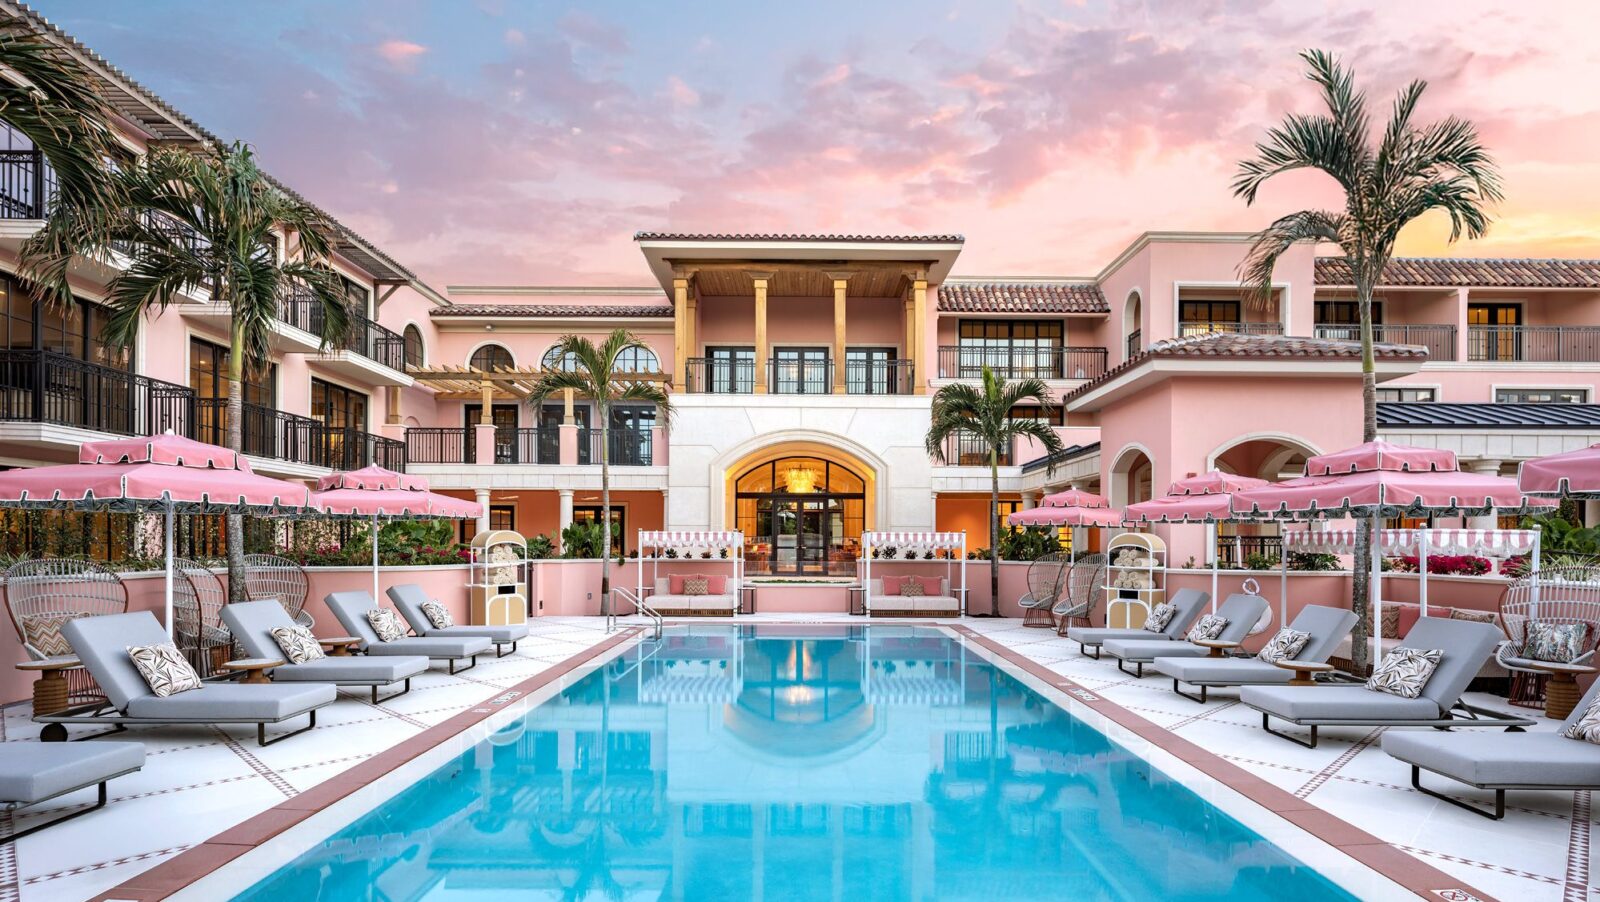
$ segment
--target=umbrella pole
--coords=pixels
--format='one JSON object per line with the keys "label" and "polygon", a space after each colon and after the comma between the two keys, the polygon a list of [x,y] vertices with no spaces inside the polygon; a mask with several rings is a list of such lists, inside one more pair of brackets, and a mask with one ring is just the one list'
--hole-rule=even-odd
{"label": "umbrella pole", "polygon": [[169,501],[165,514],[165,549],[164,556],[165,566],[164,621],[170,639],[175,635],[173,620],[174,614],[174,505]]}
{"label": "umbrella pole", "polygon": [[1369,605],[1373,611],[1373,655],[1370,662],[1374,667],[1382,657],[1382,607],[1380,541],[1380,531],[1381,521],[1378,508],[1374,508],[1371,518],[1369,545]]}
{"label": "umbrella pole", "polygon": [[1217,529],[1215,524],[1207,524],[1209,558],[1211,559],[1211,609],[1212,613],[1216,612],[1219,587],[1219,563],[1216,551],[1216,541]]}
{"label": "umbrella pole", "polygon": [[376,604],[379,598],[379,562],[378,539],[378,516],[374,514],[371,520],[372,571],[373,586],[372,597]]}

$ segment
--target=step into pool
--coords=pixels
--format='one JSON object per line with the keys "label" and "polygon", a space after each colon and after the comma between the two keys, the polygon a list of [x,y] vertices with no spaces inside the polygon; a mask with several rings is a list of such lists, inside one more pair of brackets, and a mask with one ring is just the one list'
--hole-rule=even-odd
{"label": "step into pool", "polygon": [[636,645],[322,840],[238,896],[242,900],[454,899],[923,900],[1318,900],[1357,897],[941,629],[903,626],[795,627],[696,626],[669,628],[661,640]]}

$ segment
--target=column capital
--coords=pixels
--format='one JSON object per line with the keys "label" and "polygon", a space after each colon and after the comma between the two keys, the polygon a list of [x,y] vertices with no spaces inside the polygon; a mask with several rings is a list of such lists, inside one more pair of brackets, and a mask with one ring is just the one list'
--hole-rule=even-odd
{"label": "column capital", "polygon": [[771,271],[748,270],[743,273],[763,287],[772,279],[775,273]]}
{"label": "column capital", "polygon": [[1470,472],[1480,474],[1497,475],[1503,463],[1502,459],[1477,458],[1464,461]]}
{"label": "column capital", "polygon": [[847,270],[830,270],[824,271],[824,275],[834,283],[835,288],[839,287],[839,283],[846,282],[856,274],[856,271]]}

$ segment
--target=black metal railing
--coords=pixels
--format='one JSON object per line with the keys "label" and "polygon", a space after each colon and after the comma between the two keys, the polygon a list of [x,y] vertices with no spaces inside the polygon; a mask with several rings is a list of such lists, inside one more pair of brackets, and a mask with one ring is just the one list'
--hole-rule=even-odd
{"label": "black metal railing", "polygon": [[[360,311],[351,309],[349,313],[349,326],[344,341],[336,345],[336,349],[349,350],[399,372],[405,372],[405,350],[403,336],[373,321]],[[320,338],[323,334],[325,315],[322,305],[308,287],[298,286],[279,302],[279,320]]]}
{"label": "black metal railing", "polygon": [[1126,356],[1130,359],[1136,356],[1144,350],[1142,335],[1142,329],[1136,329],[1128,335],[1126,346]]}
{"label": "black metal railing", "polygon": [[1281,561],[1282,551],[1282,541],[1280,536],[1233,536],[1217,535],[1216,540],[1216,556],[1220,567],[1242,567],[1254,557],[1259,562],[1264,563],[1263,558],[1270,560],[1270,569],[1278,567]]}
{"label": "black metal railing", "polygon": [[1508,326],[1472,325],[1468,328],[1468,360],[1477,362],[1600,362],[1600,327],[1586,326]]}
{"label": "black metal railing", "polygon": [[945,378],[976,379],[980,377],[986,365],[1002,378],[1013,379],[1029,378],[1079,380],[1095,379],[1104,374],[1107,367],[1107,350],[1102,347],[1076,347],[1039,344],[1002,343],[942,346],[938,349],[940,377]]}
{"label": "black metal railing", "polygon": [[912,361],[900,359],[862,360],[847,360],[845,366],[845,385],[847,394],[906,394],[911,392],[913,374]]}
{"label": "black metal railing", "polygon": [[[971,433],[959,432],[946,439],[944,446],[945,466],[975,466],[988,467],[990,463],[990,445],[980,437]],[[1011,465],[1015,457],[1015,448],[1008,446],[1003,449],[997,459],[997,464],[1002,467]]]}
{"label": "black metal railing", "polygon": [[357,429],[324,428],[313,434],[311,453],[313,465],[325,467],[335,470],[351,470],[374,465],[397,471],[404,471],[407,462],[405,442],[371,434]]}
{"label": "black metal railing", "polygon": [[687,358],[686,365],[686,391],[697,393],[748,394],[754,392],[755,378],[755,367],[753,359],[707,358]]}
{"label": "black metal railing", "polygon": [[[1373,324],[1373,338],[1375,342],[1426,347],[1430,360],[1454,361],[1457,357],[1456,346],[1457,333],[1455,325],[1443,324]],[[1316,324],[1314,328],[1314,336],[1318,338],[1352,341],[1360,341],[1360,326],[1356,324]]]}
{"label": "black metal railing", "polygon": [[1284,331],[1281,322],[1243,322],[1221,321],[1186,321],[1179,324],[1179,337],[1190,337],[1216,334],[1280,335]]}
{"label": "black metal railing", "polygon": [[[244,453],[259,457],[312,465],[318,463],[315,451],[319,443],[318,436],[326,427],[318,420],[255,404],[242,404],[241,447]],[[196,402],[196,439],[227,448],[228,444],[228,402],[226,398],[198,398]]]}
{"label": "black metal railing", "polygon": [[412,427],[407,429],[405,439],[407,460],[411,463],[428,464],[451,464],[472,463],[475,458],[471,452],[472,428],[450,427]]}
{"label": "black metal railing", "polygon": [[193,435],[195,397],[192,389],[50,351],[32,350],[0,350],[0,419],[51,423],[125,435],[151,435],[169,431],[183,435]]}
{"label": "black metal railing", "polygon": [[807,358],[774,358],[768,360],[768,391],[772,394],[830,394],[833,390],[833,361],[827,359]]}
{"label": "black metal railing", "polygon": [[0,150],[0,218],[14,220],[44,219],[48,216],[56,191],[55,173],[39,150],[25,149],[21,150]]}
{"label": "black metal railing", "polygon": [[[612,466],[652,466],[654,429],[617,426],[613,426],[608,431],[609,445],[607,459]],[[582,465],[601,463],[600,453],[601,429],[586,427],[579,430],[578,439],[578,463]]]}

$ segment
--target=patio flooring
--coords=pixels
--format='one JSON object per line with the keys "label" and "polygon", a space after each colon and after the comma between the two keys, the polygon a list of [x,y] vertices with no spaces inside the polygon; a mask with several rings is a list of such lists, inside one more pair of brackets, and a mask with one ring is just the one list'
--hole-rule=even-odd
{"label": "patio flooring", "polygon": [[[600,618],[544,618],[531,623],[532,634],[517,653],[452,677],[437,668],[417,680],[411,694],[372,706],[363,692],[352,692],[320,713],[317,730],[278,745],[259,749],[245,728],[134,728],[127,736],[146,743],[148,758],[144,771],[114,780],[107,809],[0,848],[0,902],[89,899],[245,820],[606,639]],[[1014,620],[970,619],[964,626],[1019,653],[1433,866],[1502,900],[1583,902],[1598,893],[1590,877],[1591,793],[1510,793],[1506,820],[1485,820],[1411,790],[1407,768],[1378,749],[1379,730],[1328,728],[1318,749],[1306,749],[1262,733],[1257,715],[1224,689],[1203,706],[1170,692],[1170,681],[1157,674],[1139,680],[1123,675],[1112,661],[1080,657],[1074,644]],[[0,815],[0,831],[17,829],[86,802],[86,791],[50,807]],[[0,726],[3,741],[35,741],[38,731],[25,705],[7,709]],[[858,616],[766,614],[740,618],[740,622],[825,622],[862,624]],[[1430,784],[1481,804],[1488,795],[1436,778]],[[1472,700],[1491,708],[1504,702],[1485,695]],[[1555,721],[1543,720],[1535,729],[1554,729]]]}

